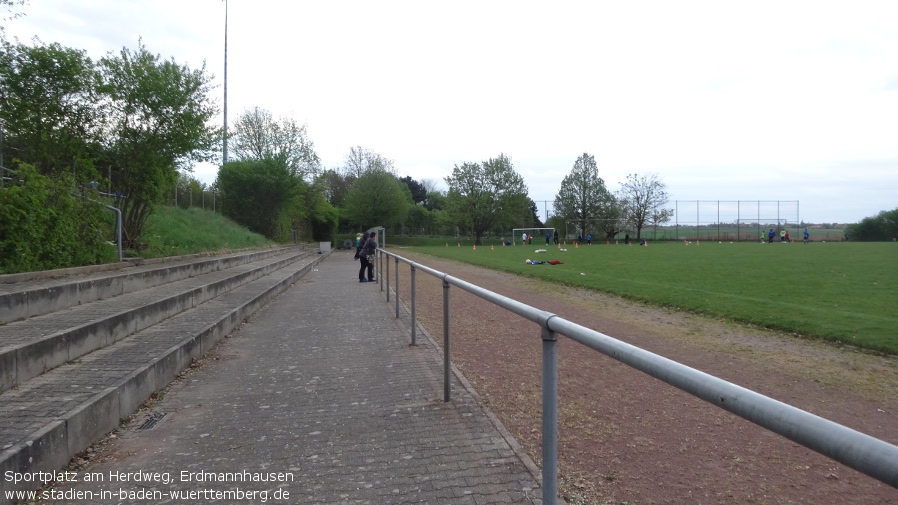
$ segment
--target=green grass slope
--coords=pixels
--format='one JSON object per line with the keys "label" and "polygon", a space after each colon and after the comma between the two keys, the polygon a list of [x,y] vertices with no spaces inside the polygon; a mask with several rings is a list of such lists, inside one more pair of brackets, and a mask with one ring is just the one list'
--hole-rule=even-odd
{"label": "green grass slope", "polygon": [[145,245],[140,252],[141,257],[150,258],[241,249],[253,247],[269,247],[275,244],[263,236],[252,232],[217,213],[194,207],[186,209],[170,206],[157,208],[148,219],[142,239]]}

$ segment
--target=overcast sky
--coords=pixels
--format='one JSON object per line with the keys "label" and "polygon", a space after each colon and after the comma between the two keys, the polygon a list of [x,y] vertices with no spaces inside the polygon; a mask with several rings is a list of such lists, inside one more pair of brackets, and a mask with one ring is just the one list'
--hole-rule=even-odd
{"label": "overcast sky", "polygon": [[[442,182],[456,164],[481,161],[505,152],[524,179],[542,215],[579,155],[593,154],[608,188],[616,192],[628,173],[657,174],[666,185],[672,204],[678,200],[679,222],[696,221],[696,201],[781,201],[782,218],[819,222],[854,222],[898,205],[898,3],[853,1],[632,1],[367,1],[232,0],[228,1],[228,118],[256,106],[305,124],[325,167],[340,167],[351,146],[361,146],[394,160],[399,175]],[[198,69],[204,63],[217,84],[215,100],[223,104],[225,3],[221,0],[28,0],[23,17],[5,22],[7,37],[28,41],[33,37],[86,51],[95,58],[142,42],[152,52]],[[216,167],[198,167],[194,176],[208,183],[215,179]],[[717,219],[701,204],[701,222]],[[743,204],[740,213],[752,216],[757,204]],[[769,217],[776,205],[762,204],[759,213]]]}

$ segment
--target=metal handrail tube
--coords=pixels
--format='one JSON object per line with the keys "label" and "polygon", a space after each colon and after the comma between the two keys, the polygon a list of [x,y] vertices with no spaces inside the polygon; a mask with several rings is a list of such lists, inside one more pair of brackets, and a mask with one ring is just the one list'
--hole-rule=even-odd
{"label": "metal handrail tube", "polygon": [[674,361],[615,339],[557,316],[548,321],[549,328],[629,366],[754,423],[892,486],[898,488],[898,447],[865,434]]}
{"label": "metal handrail tube", "polygon": [[444,295],[444,401],[449,401],[448,371],[450,366],[449,287],[453,285],[540,325],[543,344],[543,498],[545,504],[556,504],[557,476],[557,363],[556,332],[644,373],[706,401],[893,487],[898,488],[898,446],[886,442],[653,353],[528,305],[383,250],[383,255],[395,257],[399,261],[409,264],[413,271],[421,270],[442,280]]}

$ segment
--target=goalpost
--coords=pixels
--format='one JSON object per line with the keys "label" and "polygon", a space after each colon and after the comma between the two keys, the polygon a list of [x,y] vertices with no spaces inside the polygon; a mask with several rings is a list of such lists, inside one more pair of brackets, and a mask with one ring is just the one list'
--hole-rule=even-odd
{"label": "goalpost", "polygon": [[523,237],[522,236],[525,232],[528,236],[532,236],[532,241],[538,244],[543,244],[547,243],[546,239],[546,235],[549,235],[548,243],[552,243],[554,238],[555,228],[544,227],[546,228],[529,227],[531,228],[514,228],[512,234],[512,245],[528,245],[526,240],[523,244],[519,244]]}

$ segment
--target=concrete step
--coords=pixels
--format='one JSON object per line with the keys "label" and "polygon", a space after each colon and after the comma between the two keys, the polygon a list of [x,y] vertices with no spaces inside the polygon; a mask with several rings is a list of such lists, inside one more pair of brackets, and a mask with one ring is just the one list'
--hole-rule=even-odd
{"label": "concrete step", "polygon": [[[277,255],[246,254],[244,258],[232,257],[216,262],[205,260],[197,261],[195,266],[186,264],[143,272],[128,273],[128,277],[154,279],[148,283],[127,281],[134,291],[69,307],[53,313],[34,317],[0,326],[0,391],[19,385],[49,370],[98,349],[250,281],[313,253],[309,248],[281,249]],[[83,284],[82,280],[74,280],[67,285]]]}
{"label": "concrete step", "polygon": [[0,275],[0,325],[58,311],[73,306],[113,297],[122,294],[209,272],[226,269],[282,254],[294,248],[273,248],[269,249],[240,252],[216,256],[188,256],[103,265],[99,265],[48,271]]}
{"label": "concrete step", "polygon": [[[79,358],[67,362],[0,395],[0,474],[60,470],[74,456],[117,426],[154,392],[164,387],[195,360],[203,355],[251,314],[296,281],[327,255],[303,254],[298,260],[208,300]],[[0,481],[0,490],[15,489],[10,483]]]}

